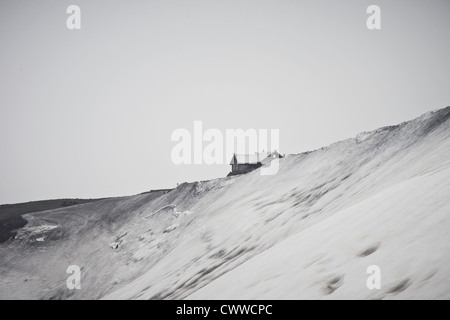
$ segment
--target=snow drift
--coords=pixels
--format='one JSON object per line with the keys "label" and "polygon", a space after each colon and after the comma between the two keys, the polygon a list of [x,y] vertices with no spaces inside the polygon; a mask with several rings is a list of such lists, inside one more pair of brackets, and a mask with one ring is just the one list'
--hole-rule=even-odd
{"label": "snow drift", "polygon": [[[260,176],[259,169],[248,174],[202,182],[186,183],[169,192],[160,191],[128,197],[108,199],[86,204],[24,215],[28,223],[17,231],[16,237],[0,245],[0,299],[67,299],[384,299],[450,299],[450,200],[450,106],[396,126],[381,128],[312,152],[289,156],[281,160],[278,175]],[[81,290],[69,290],[66,286],[68,265],[78,265],[81,269]],[[381,290],[368,290],[366,268],[375,264],[381,269]]]}

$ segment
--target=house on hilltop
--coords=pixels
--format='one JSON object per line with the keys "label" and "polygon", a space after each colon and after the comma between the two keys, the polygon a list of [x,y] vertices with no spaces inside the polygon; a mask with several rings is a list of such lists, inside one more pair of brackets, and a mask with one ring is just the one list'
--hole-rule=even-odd
{"label": "house on hilltop", "polygon": [[240,174],[244,174],[252,171],[264,165],[270,163],[273,159],[280,158],[284,157],[276,151],[271,152],[267,152],[251,154],[238,154],[234,153],[230,163],[232,171],[226,176],[231,176]]}

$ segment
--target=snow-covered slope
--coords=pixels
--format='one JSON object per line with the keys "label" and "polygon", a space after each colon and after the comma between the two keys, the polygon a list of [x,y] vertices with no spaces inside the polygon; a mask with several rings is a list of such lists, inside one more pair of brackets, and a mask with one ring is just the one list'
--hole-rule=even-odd
{"label": "snow-covered slope", "polygon": [[[258,170],[246,175],[180,185],[169,193],[160,192],[100,201],[73,207],[25,215],[29,222],[14,239],[0,245],[0,298],[20,298],[197,299],[355,298],[367,299],[392,298],[450,298],[450,199],[450,106],[402,124],[365,133],[312,152],[281,158],[279,174],[263,177]],[[82,268],[81,290],[68,290],[66,286],[66,268],[74,263]],[[371,290],[366,287],[367,269],[372,264],[381,268],[381,290]],[[110,244],[118,244],[118,249],[110,249]]]}

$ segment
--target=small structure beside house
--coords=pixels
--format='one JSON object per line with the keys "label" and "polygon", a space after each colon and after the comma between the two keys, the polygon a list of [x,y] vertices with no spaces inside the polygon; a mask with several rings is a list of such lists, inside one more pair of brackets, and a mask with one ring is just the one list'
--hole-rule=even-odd
{"label": "small structure beside house", "polygon": [[240,174],[244,174],[252,171],[264,165],[270,163],[273,159],[280,158],[284,157],[276,151],[272,152],[267,152],[251,154],[234,154],[230,162],[231,168],[231,172],[226,176],[231,176]]}

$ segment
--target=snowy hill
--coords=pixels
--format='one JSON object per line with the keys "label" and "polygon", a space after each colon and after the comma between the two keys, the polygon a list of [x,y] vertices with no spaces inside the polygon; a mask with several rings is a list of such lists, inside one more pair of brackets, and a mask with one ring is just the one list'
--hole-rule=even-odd
{"label": "snowy hill", "polygon": [[[93,203],[23,215],[29,223],[17,231],[16,237],[0,244],[0,299],[18,298],[71,299],[99,298],[114,299],[378,299],[450,299],[450,293],[450,152],[450,106],[396,126],[381,128],[312,152],[289,156],[281,160],[278,175],[260,176],[259,169],[248,174],[202,182],[186,183],[169,192],[156,192],[128,197],[101,200]],[[70,290],[66,288],[67,266],[76,264],[81,267],[81,290]],[[381,290],[368,290],[366,268],[377,264],[381,270]]]}

